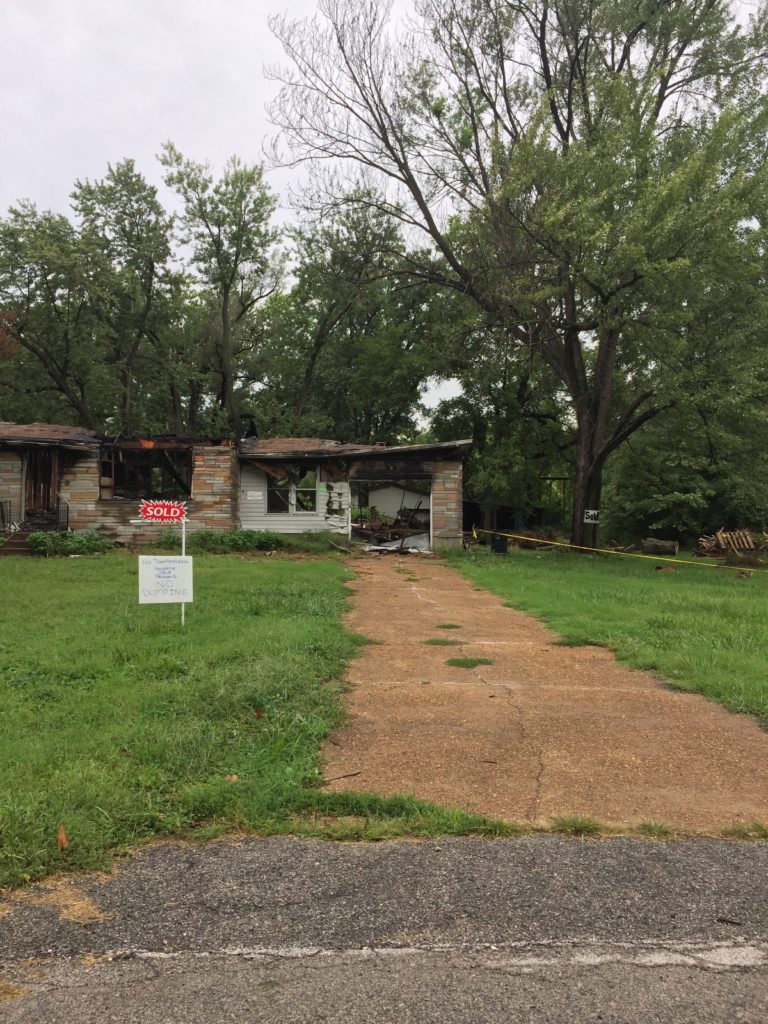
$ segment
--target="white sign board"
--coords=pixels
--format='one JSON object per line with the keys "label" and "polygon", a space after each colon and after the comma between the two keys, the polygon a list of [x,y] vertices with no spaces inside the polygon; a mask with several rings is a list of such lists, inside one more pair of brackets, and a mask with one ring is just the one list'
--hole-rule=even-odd
{"label": "white sign board", "polygon": [[599,524],[599,510],[590,510],[586,509],[584,513],[584,520],[583,520],[585,524]]}
{"label": "white sign board", "polygon": [[139,603],[193,603],[193,558],[185,556],[139,556]]}

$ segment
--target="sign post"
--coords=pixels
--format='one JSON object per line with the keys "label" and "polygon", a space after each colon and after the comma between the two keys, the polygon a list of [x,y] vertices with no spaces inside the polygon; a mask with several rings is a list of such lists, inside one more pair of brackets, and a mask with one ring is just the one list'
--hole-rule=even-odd
{"label": "sign post", "polygon": [[180,525],[182,530],[182,556],[139,556],[139,603],[181,603],[181,624],[185,625],[185,604],[193,602],[193,559],[186,556],[186,524],[188,517],[185,502],[178,501],[144,499],[139,509],[140,522],[145,522],[169,525]]}

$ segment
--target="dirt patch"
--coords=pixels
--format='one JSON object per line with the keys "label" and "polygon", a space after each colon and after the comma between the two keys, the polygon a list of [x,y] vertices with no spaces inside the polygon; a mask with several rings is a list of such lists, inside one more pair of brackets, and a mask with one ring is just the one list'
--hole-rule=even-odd
{"label": "dirt patch", "polygon": [[19,998],[25,994],[27,989],[17,984],[0,979],[0,1002],[9,1000]]}
{"label": "dirt patch", "polygon": [[[8,902],[2,906],[6,913],[10,912],[15,904],[30,903],[41,906],[51,907],[56,910],[61,920],[86,925],[109,919],[113,915],[102,912],[88,895],[66,878],[55,878],[33,888],[15,891]],[[109,876],[91,876],[98,877],[109,878]]]}
{"label": "dirt patch", "polygon": [[[525,824],[544,824],[556,816],[580,815],[623,828],[654,819],[681,830],[717,830],[738,823],[768,820],[768,735],[750,718],[733,714],[700,696],[670,690],[647,673],[623,667],[603,648],[561,646],[556,635],[534,618],[504,606],[499,598],[474,586],[441,562],[417,563],[418,580],[404,579],[403,560],[389,556],[357,563],[349,628],[374,640],[349,667],[348,724],[335,731],[324,751],[329,789],[397,794],[410,792],[423,799]],[[426,644],[446,621],[459,626],[450,633],[462,646],[447,648]],[[491,661],[469,669],[447,665],[449,656]]]}

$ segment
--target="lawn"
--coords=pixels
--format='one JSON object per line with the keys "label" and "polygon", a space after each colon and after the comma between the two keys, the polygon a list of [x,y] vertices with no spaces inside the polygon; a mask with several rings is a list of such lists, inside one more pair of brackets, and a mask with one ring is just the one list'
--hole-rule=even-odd
{"label": "lawn", "polygon": [[[412,799],[320,792],[318,749],[324,737],[341,716],[340,675],[361,642],[342,628],[348,572],[340,561],[315,558],[288,559],[199,555],[195,561],[195,603],[188,607],[186,628],[181,628],[178,605],[137,605],[137,558],[116,554],[71,559],[4,558],[0,563],[3,602],[0,647],[0,886],[21,883],[59,869],[107,867],[110,851],[124,851],[153,836],[179,834],[203,837],[234,827],[346,837],[411,833],[495,831],[480,817],[430,807]],[[62,824],[69,843],[60,851],[56,837]]]}
{"label": "lawn", "polygon": [[712,568],[710,562],[675,566],[674,573],[655,570],[663,562],[549,550],[527,551],[511,549],[508,556],[493,555],[483,547],[450,554],[450,563],[479,585],[505,598],[510,606],[535,614],[571,644],[595,644],[611,648],[625,664],[656,672],[680,689],[699,692],[735,711],[755,714],[768,724],[768,572],[754,572],[748,579],[729,569]]}

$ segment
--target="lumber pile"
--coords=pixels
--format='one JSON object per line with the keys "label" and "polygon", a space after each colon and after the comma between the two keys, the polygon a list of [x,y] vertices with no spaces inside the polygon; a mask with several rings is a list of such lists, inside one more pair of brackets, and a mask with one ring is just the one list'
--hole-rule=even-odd
{"label": "lumber pile", "polygon": [[696,554],[701,556],[724,557],[730,554],[741,555],[756,555],[764,549],[768,540],[768,535],[763,534],[757,541],[750,531],[745,529],[730,531],[720,529],[715,534],[702,536],[699,540]]}

